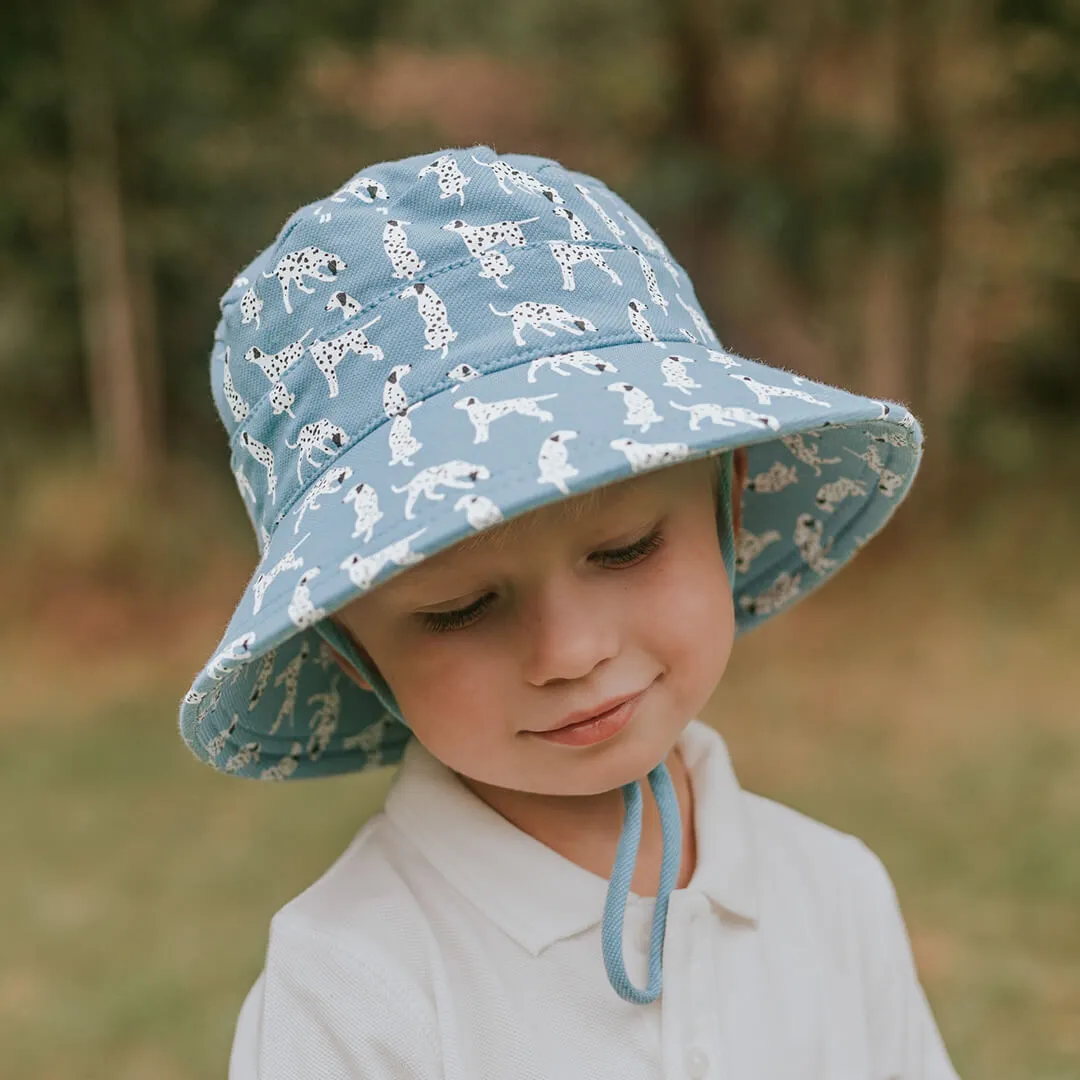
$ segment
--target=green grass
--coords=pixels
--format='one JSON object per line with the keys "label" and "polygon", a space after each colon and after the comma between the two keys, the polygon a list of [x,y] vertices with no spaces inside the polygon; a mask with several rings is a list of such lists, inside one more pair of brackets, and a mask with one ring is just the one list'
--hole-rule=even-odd
{"label": "green grass", "polygon": [[[820,593],[738,642],[723,683],[704,717],[725,734],[743,785],[861,837],[883,858],[898,889],[924,985],[956,1067],[964,1078],[1062,1080],[1080,1075],[1080,668],[1080,574],[1068,560],[1076,525],[1059,524],[1043,535],[1011,507],[942,532],[899,523]],[[269,920],[276,909],[319,876],[381,802],[393,773],[272,787],[221,776],[194,761],[175,732],[176,703],[226,621],[246,577],[246,556],[193,585],[109,617],[100,592],[67,595],[63,606],[4,635],[0,674],[7,691],[0,723],[0,774],[5,810],[1,832],[0,1040],[4,1076],[14,1080],[103,1077],[206,1078],[223,1076],[237,1011],[262,962]]]}

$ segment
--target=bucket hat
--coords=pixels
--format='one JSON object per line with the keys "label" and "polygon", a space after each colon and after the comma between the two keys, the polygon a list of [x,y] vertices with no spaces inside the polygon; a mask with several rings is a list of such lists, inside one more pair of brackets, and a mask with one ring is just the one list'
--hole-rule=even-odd
{"label": "bucket hat", "polygon": [[[364,592],[471,534],[539,507],[650,470],[705,456],[716,456],[721,482],[719,530],[740,635],[791,606],[836,573],[886,523],[910,487],[922,455],[922,427],[904,405],[858,395],[726,350],[702,311],[689,276],[642,216],[601,181],[540,156],[508,154],[480,144],[371,165],[325,198],[298,209],[223,295],[210,363],[212,394],[229,438],[232,470],[256,535],[261,557],[223,634],[179,706],[180,735],[199,759],[228,774],[271,780],[293,780],[397,764],[412,734],[390,691],[329,616]],[[668,895],[677,879],[682,829],[671,780],[662,761],[649,774],[663,825],[663,854],[646,989],[631,985],[622,962],[622,918],[640,837],[641,782],[623,787],[626,815],[604,913],[603,954],[612,988],[629,1002],[648,1003],[659,994]],[[733,537],[730,516],[731,455],[740,446],[748,453],[740,535]],[[347,678],[332,656],[330,644],[370,678],[371,692]]]}

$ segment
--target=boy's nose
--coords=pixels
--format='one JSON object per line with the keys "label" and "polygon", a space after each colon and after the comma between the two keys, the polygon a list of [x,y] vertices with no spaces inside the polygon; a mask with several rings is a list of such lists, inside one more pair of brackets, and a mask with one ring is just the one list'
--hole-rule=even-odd
{"label": "boy's nose", "polygon": [[601,601],[594,591],[573,583],[561,582],[546,586],[526,601],[522,610],[525,678],[537,687],[553,681],[581,679],[589,675],[597,666],[618,654],[620,637],[617,613]]}

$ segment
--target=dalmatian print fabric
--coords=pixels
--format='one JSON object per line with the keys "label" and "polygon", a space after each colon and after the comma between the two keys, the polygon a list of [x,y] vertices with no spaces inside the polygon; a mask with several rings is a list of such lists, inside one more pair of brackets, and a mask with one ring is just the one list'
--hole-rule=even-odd
{"label": "dalmatian print fabric", "polygon": [[738,633],[744,633],[823,584],[885,524],[909,488],[921,457],[922,431],[903,404],[871,400],[729,352],[706,320],[687,274],[646,221],[603,183],[550,160],[475,146],[373,165],[321,201],[299,209],[224,294],[210,362],[212,392],[229,439],[232,469],[259,545],[260,560],[220,640],[180,705],[180,733],[197,757],[227,774],[281,780],[396,764],[410,735],[406,726],[341,674],[315,624],[364,591],[474,532],[544,504],[649,470],[746,446],[749,464],[734,587]]}

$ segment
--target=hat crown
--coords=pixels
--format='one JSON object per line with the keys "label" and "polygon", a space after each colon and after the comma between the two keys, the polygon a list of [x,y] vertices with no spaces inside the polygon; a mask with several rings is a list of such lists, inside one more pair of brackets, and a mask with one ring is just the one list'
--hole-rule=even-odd
{"label": "hat crown", "polygon": [[570,171],[551,159],[526,155],[498,155],[491,147],[478,146],[369,165],[325,199],[300,208],[285,222],[276,239],[241,272],[224,295],[210,361],[214,400],[231,441],[231,465],[261,547],[299,497],[320,479],[340,452],[384,424],[396,425],[403,445],[409,441],[409,414],[427,397],[481,373],[542,357],[653,339],[670,354],[688,340],[710,345],[718,339],[702,315],[690,279],[643,217],[598,179]]}

